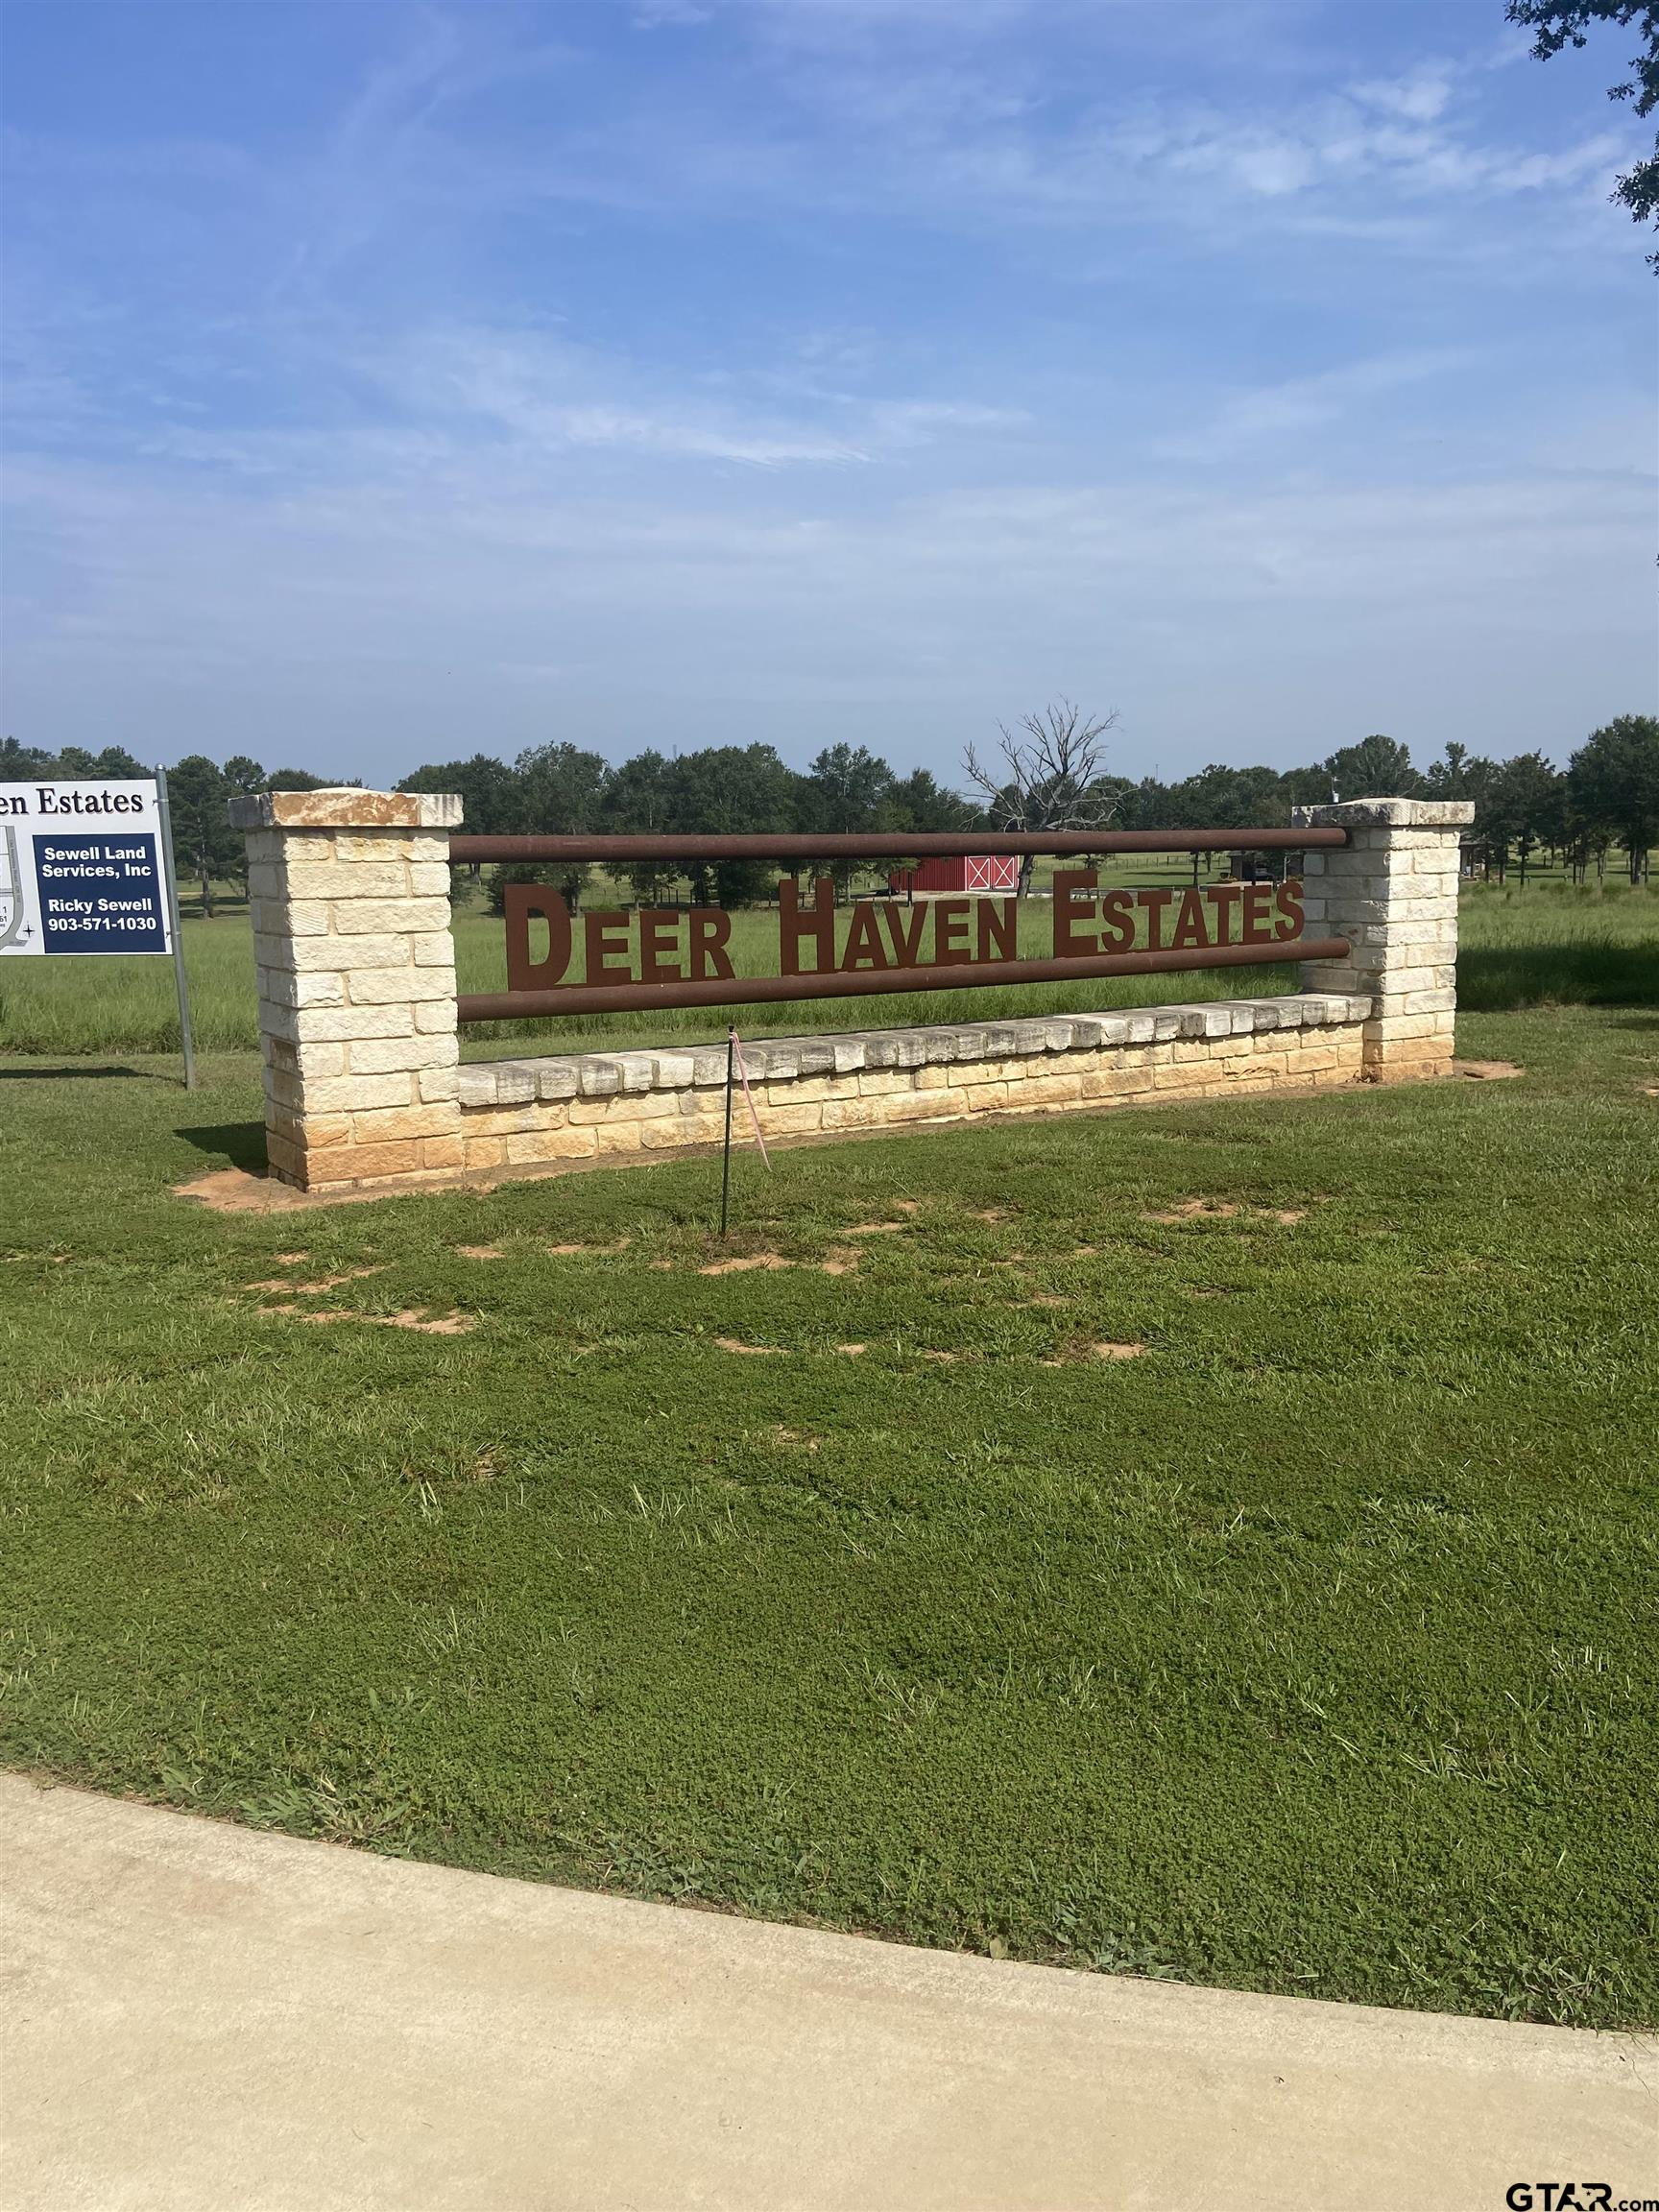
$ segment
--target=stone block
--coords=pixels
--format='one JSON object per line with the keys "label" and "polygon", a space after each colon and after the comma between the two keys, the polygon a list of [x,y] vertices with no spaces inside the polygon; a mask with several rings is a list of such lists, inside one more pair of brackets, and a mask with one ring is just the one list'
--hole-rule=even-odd
{"label": "stone block", "polygon": [[[528,1165],[595,1156],[599,1149],[598,1134],[590,1128],[565,1128],[511,1136],[504,1140],[503,1152],[506,1163],[512,1165]],[[474,1165],[473,1147],[480,1141],[468,1138],[468,1166]]]}
{"label": "stone block", "polygon": [[824,1106],[818,1102],[785,1106],[757,1103],[762,1131],[768,1136],[805,1133],[821,1128]]}
{"label": "stone block", "polygon": [[[600,1156],[636,1152],[641,1149],[642,1123],[636,1119],[618,1119],[586,1131],[594,1140],[596,1153]],[[573,1130],[566,1134],[575,1135],[580,1132]]]}
{"label": "stone block", "polygon": [[688,1119],[675,1116],[646,1121],[640,1125],[640,1145],[645,1150],[663,1150],[679,1148],[717,1140],[719,1126],[717,1122],[705,1130],[700,1119]]}
{"label": "stone block", "polygon": [[346,1114],[308,1113],[296,1121],[292,1139],[302,1150],[324,1150],[349,1143],[352,1136],[352,1118]]}
{"label": "stone block", "polygon": [[312,1183],[338,1181],[361,1182],[420,1173],[421,1163],[421,1146],[416,1142],[385,1142],[354,1144],[307,1158],[307,1175]]}
{"label": "stone block", "polygon": [[246,831],[295,829],[423,828],[432,830],[460,829],[463,803],[453,794],[385,793],[342,786],[303,792],[269,792],[234,798],[228,805],[231,826]]}
{"label": "stone block", "polygon": [[1086,1071],[1081,1078],[1081,1097],[1088,1101],[1108,1100],[1147,1094],[1152,1089],[1152,1072],[1142,1068],[1126,1068],[1105,1065]]}
{"label": "stone block", "polygon": [[405,940],[411,950],[414,964],[417,968],[445,970],[450,979],[449,988],[453,989],[454,958],[454,945],[445,915],[445,927],[425,933],[412,934]]}
{"label": "stone block", "polygon": [[454,989],[452,974],[433,969],[358,969],[353,967],[344,979],[351,1004],[443,1002],[449,1022],[454,1022]]}
{"label": "stone block", "polygon": [[359,897],[335,899],[331,903],[335,932],[345,935],[403,936],[442,932],[447,939],[451,913],[447,898],[400,898]]}
{"label": "stone block", "polygon": [[264,897],[250,900],[250,918],[255,936],[278,939],[284,936],[321,936],[329,933],[331,909],[328,902]]}
{"label": "stone block", "polygon": [[414,1043],[415,1024],[408,1005],[349,1006],[297,1009],[292,1014],[296,1036],[301,1043],[387,1041],[401,1039]]}
{"label": "stone block", "polygon": [[827,1100],[821,1108],[821,1124],[824,1129],[830,1130],[878,1125],[881,1118],[878,1100],[861,1097],[843,1097]]}
{"label": "stone block", "polygon": [[1005,1080],[998,1079],[974,1084],[966,1094],[969,1113],[979,1114],[1006,1111],[1012,1107],[1014,1087]]}
{"label": "stone block", "polygon": [[350,1075],[306,1084],[304,1103],[311,1109],[323,1112],[339,1111],[351,1113],[410,1105],[413,1097],[413,1078],[406,1072]]}
{"label": "stone block", "polygon": [[453,1034],[430,1036],[394,1036],[351,1041],[346,1048],[349,1071],[363,1074],[454,1067],[458,1058],[458,1043]]}
{"label": "stone block", "polygon": [[457,1017],[452,998],[446,994],[426,1003],[417,1004],[411,1008],[415,1027],[419,1032],[429,1033],[444,1031],[455,1033],[457,1026]]}
{"label": "stone block", "polygon": [[331,934],[313,938],[275,939],[255,935],[255,958],[272,966],[288,968],[300,973],[329,971],[353,973],[365,970],[405,969],[409,966],[408,940],[395,936]]}
{"label": "stone block", "polygon": [[454,1134],[460,1125],[460,1108],[452,1100],[436,1103],[357,1111],[352,1119],[353,1142],[392,1142],[425,1137]]}
{"label": "stone block", "polygon": [[621,1092],[631,1094],[646,1094],[652,1091],[655,1081],[656,1055],[645,1051],[627,1051],[614,1055],[613,1063],[618,1071]]}
{"label": "stone block", "polygon": [[280,872],[284,895],[291,900],[356,905],[375,901],[402,899],[408,890],[408,866],[403,860],[388,857],[350,865],[337,860],[330,850],[328,855],[289,854]]}
{"label": "stone block", "polygon": [[664,1053],[653,1056],[653,1081],[656,1086],[667,1089],[679,1089],[692,1085],[695,1081],[695,1057],[689,1053]]}

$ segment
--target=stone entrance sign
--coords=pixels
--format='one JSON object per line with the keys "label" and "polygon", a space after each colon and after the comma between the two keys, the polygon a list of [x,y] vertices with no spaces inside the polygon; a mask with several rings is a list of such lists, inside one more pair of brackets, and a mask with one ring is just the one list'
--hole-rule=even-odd
{"label": "stone entrance sign", "polygon": [[[337,789],[235,800],[230,816],[248,836],[270,1167],[303,1189],[389,1189],[708,1143],[718,1139],[724,1047],[546,1056],[459,1066],[455,966],[448,897],[450,834],[462,826],[459,798]],[[1296,827],[1344,832],[1346,840],[1308,851],[1301,865],[1307,941],[1347,940],[1343,956],[1306,961],[1296,995],[996,1022],[966,1022],[765,1041],[752,1054],[757,1114],[768,1136],[962,1120],[986,1112],[1052,1112],[1316,1085],[1431,1078],[1450,1067],[1455,1002],[1458,831],[1472,816],[1468,804],[1380,799],[1301,810]],[[1110,929],[1109,893],[1093,913],[1089,884],[1075,877],[1056,926]],[[1250,889],[1289,959],[1300,950],[1289,895]]]}

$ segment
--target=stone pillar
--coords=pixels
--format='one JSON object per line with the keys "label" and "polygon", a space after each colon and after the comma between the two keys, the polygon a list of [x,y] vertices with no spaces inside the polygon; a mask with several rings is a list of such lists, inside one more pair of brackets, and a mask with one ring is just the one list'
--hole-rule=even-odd
{"label": "stone pillar", "polygon": [[1304,861],[1308,932],[1347,936],[1354,948],[1347,962],[1303,964],[1301,989],[1370,996],[1375,1004],[1363,1031],[1363,1074],[1371,1081],[1401,1081],[1445,1074],[1453,1058],[1460,830],[1474,818],[1470,802],[1382,798],[1298,807],[1292,815],[1296,827],[1342,827],[1351,832],[1347,849],[1308,852]]}
{"label": "stone pillar", "polygon": [[462,819],[459,797],[334,788],[303,793],[274,792],[232,801],[231,825],[246,831],[270,1168],[281,1180],[306,1190],[397,1182],[462,1166],[455,968],[449,903],[448,835]]}

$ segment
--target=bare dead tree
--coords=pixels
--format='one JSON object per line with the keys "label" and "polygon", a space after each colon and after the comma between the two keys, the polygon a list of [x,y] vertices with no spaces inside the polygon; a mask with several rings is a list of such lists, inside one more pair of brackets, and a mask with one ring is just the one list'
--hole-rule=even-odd
{"label": "bare dead tree", "polygon": [[[1000,723],[998,755],[987,764],[970,743],[963,765],[970,783],[983,795],[993,828],[1033,833],[1048,830],[1079,830],[1108,826],[1116,807],[1116,797],[1095,788],[1103,767],[1104,740],[1119,717],[1116,709],[1102,717],[1087,716],[1077,705],[1063,697],[1021,718],[1017,733]],[[1020,889],[1022,895],[1029,886],[1035,857],[1026,854],[1022,860]]]}

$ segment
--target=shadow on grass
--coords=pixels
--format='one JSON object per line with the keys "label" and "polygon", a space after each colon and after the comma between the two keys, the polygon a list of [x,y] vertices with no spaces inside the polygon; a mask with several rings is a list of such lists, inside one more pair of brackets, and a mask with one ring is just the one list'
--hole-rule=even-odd
{"label": "shadow on grass", "polygon": [[44,1068],[11,1068],[0,1062],[0,1082],[17,1082],[36,1080],[58,1081],[107,1078],[127,1078],[138,1080],[157,1080],[155,1071],[121,1066],[90,1066],[80,1064]]}
{"label": "shadow on grass", "polygon": [[267,1164],[264,1126],[262,1122],[238,1122],[210,1126],[179,1128],[177,1135],[204,1153],[251,1173],[265,1174]]}
{"label": "shadow on grass", "polygon": [[1462,1012],[1510,1011],[1551,1004],[1659,1005],[1659,946],[1608,944],[1552,945],[1465,948],[1459,954],[1457,966],[1458,1006]]}

